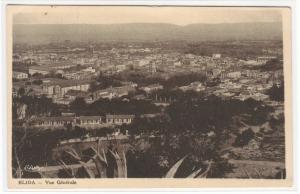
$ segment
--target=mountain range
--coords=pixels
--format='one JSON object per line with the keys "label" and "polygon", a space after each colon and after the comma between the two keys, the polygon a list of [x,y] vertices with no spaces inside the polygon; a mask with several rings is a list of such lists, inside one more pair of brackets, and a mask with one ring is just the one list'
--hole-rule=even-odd
{"label": "mountain range", "polygon": [[282,24],[279,22],[272,22],[268,23],[233,23],[211,24],[193,24],[182,26],[165,23],[139,23],[117,24],[13,24],[13,37],[14,43],[22,43],[37,44],[68,40],[75,41],[92,41],[96,42],[105,41],[168,41],[176,40],[197,41],[217,41],[240,40],[282,40]]}

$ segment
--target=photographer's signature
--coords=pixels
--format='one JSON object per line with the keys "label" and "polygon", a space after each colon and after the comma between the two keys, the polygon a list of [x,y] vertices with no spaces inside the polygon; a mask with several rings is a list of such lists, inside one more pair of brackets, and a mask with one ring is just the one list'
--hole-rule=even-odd
{"label": "photographer's signature", "polygon": [[40,171],[42,167],[37,166],[39,165],[34,166],[36,165],[28,165],[28,164],[24,166],[24,170],[27,171]]}

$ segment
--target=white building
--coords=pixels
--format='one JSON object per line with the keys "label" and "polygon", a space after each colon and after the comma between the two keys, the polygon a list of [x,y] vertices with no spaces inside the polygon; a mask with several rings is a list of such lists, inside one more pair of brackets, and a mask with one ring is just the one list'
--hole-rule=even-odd
{"label": "white building", "polygon": [[43,66],[33,66],[29,67],[29,74],[32,75],[36,73],[38,73],[44,75],[49,74],[51,71],[51,69],[47,67]]}
{"label": "white building", "polygon": [[16,79],[27,79],[28,78],[28,74],[23,72],[13,71],[13,78]]}
{"label": "white building", "polygon": [[88,67],[88,68],[81,70],[85,72],[95,73],[96,71],[97,70],[93,69],[93,67]]}
{"label": "white building", "polygon": [[141,87],[140,89],[148,93],[150,93],[157,90],[163,89],[163,86],[159,84],[151,84],[153,85],[144,86],[146,87]]}
{"label": "white building", "polygon": [[134,118],[136,116],[132,115],[106,115],[106,123],[109,124],[115,124],[119,125],[126,124],[130,124]]}
{"label": "white building", "polygon": [[90,80],[76,80],[75,82],[72,80],[52,80],[47,83],[47,82],[43,84],[43,90],[46,95],[50,97],[60,98],[65,96],[66,93],[71,90],[84,91],[88,91],[90,87]]}
{"label": "white building", "polygon": [[211,55],[213,56],[211,57],[216,58],[221,58],[221,54],[217,53]]}
{"label": "white building", "polygon": [[237,72],[231,72],[227,74],[227,77],[230,78],[240,78],[241,76],[241,72],[239,71],[235,71]]}

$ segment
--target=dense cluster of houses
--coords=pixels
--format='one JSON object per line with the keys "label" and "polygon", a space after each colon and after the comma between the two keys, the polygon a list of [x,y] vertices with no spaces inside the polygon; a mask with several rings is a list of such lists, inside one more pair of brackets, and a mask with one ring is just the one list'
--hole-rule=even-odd
{"label": "dense cluster of houses", "polygon": [[[128,48],[113,48],[109,50],[101,50],[95,51],[93,46],[83,48],[61,49],[54,49],[46,48],[42,51],[28,52],[14,54],[13,61],[26,63],[28,68],[26,72],[22,69],[14,67],[13,74],[13,78],[20,81],[13,83],[13,95],[16,96],[20,88],[24,88],[26,93],[30,95],[45,95],[52,99],[54,103],[68,105],[78,97],[84,98],[87,103],[92,103],[101,98],[111,99],[125,96],[132,92],[143,91],[147,94],[163,89],[163,86],[158,83],[139,87],[134,83],[128,83],[115,87],[110,87],[97,90],[90,90],[94,77],[101,73],[110,75],[127,70],[133,70],[153,74],[166,79],[175,75],[182,73],[198,72],[205,73],[209,79],[217,78],[221,80],[217,86],[211,87],[197,81],[179,87],[180,90],[185,91],[192,90],[198,92],[204,91],[218,96],[234,98],[242,100],[252,97],[258,100],[265,100],[269,97],[263,93],[273,85],[283,78],[283,70],[271,71],[262,71],[245,67],[254,66],[265,64],[269,60],[277,59],[279,53],[273,54],[269,51],[264,55],[243,60],[231,57],[224,56],[219,53],[214,53],[210,56],[203,56],[191,54],[184,54],[177,52],[162,52],[161,47],[153,48],[145,48],[140,45],[128,45]],[[35,74],[45,75],[41,79],[43,83],[39,85],[27,83],[41,78],[35,78]],[[61,78],[49,78],[49,73],[57,73],[61,74]],[[144,95],[136,95],[134,99],[145,99]]]}

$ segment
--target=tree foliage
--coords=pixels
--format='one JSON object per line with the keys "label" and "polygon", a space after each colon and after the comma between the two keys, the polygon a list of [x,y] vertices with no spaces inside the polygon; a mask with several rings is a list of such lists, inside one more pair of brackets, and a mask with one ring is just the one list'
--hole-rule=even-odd
{"label": "tree foliage", "polygon": [[237,137],[233,145],[239,147],[247,145],[251,139],[253,139],[255,135],[255,134],[250,128],[244,131],[240,134]]}
{"label": "tree foliage", "polygon": [[[60,108],[58,104],[53,103],[51,99],[44,96],[39,97],[35,96],[28,96],[24,95],[18,98],[14,98],[14,103],[19,103],[28,105],[27,106],[26,113],[26,117],[37,116],[56,116],[60,115]],[[15,109],[18,107],[14,106],[13,105],[13,109]],[[15,111],[17,110],[13,110],[13,112]]]}
{"label": "tree foliage", "polygon": [[276,84],[273,85],[267,92],[267,93],[270,97],[271,100],[280,101],[284,101],[284,83],[282,82],[279,86]]}

